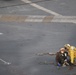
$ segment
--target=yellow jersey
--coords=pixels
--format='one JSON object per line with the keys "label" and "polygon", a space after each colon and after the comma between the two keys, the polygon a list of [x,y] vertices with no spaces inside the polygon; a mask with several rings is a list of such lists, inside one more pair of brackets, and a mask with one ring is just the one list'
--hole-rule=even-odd
{"label": "yellow jersey", "polygon": [[68,53],[70,57],[72,65],[73,64],[75,63],[76,53],[76,47],[72,46],[70,46],[68,50]]}

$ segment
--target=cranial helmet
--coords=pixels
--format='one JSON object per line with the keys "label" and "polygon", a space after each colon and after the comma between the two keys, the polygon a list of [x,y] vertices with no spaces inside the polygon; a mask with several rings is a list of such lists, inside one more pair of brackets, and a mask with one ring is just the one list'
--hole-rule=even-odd
{"label": "cranial helmet", "polygon": [[70,49],[70,44],[65,44],[64,47],[68,49],[69,47]]}

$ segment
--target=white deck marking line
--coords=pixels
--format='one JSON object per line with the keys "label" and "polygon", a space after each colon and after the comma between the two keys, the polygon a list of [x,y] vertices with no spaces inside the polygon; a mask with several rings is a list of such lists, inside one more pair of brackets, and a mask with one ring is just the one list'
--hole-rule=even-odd
{"label": "white deck marking line", "polygon": [[5,64],[10,65],[12,63],[7,62],[0,58],[0,62],[1,61]]}
{"label": "white deck marking line", "polygon": [[37,15],[28,15],[28,18],[38,18],[38,19],[46,17],[47,16]]}
{"label": "white deck marking line", "polygon": [[46,16],[41,16],[33,15],[35,16],[30,15],[26,18],[28,19],[25,19],[25,22],[34,22],[32,21],[37,22],[42,22],[43,20]]}
{"label": "white deck marking line", "polygon": [[54,17],[51,22],[59,22],[72,23],[76,23],[76,16],[54,16]]}
{"label": "white deck marking line", "polygon": [[[1,16],[0,21],[5,22],[58,22],[63,23],[61,22],[66,23],[75,23],[76,25],[76,16],[48,16],[34,15],[28,15],[22,16],[18,15],[12,16],[14,15],[2,15],[2,18]],[[1,36],[3,33],[0,33]],[[9,18],[8,19],[8,20],[5,19]]]}
{"label": "white deck marking line", "polygon": [[44,20],[40,19],[26,19],[25,22],[42,22]]}
{"label": "white deck marking line", "polygon": [[[25,22],[59,22],[63,23],[61,22],[65,23],[63,22],[68,23],[75,23],[76,21],[76,16],[55,16],[51,19],[50,19],[52,16],[29,16],[25,19]],[[47,17],[47,19],[45,19],[46,17]],[[49,20],[48,17],[49,17],[50,17]]]}
{"label": "white deck marking line", "polygon": [[[39,9],[51,14],[55,16],[61,16],[62,18],[63,16],[64,15],[62,15],[50,10],[43,7],[30,1],[28,0],[20,0],[31,5],[32,6],[33,6]],[[66,20],[60,20],[60,21],[54,18],[51,22],[62,22],[75,23],[76,25],[76,20],[75,19],[73,20],[68,20],[70,19]],[[28,20],[30,19],[24,21],[28,22],[32,22],[34,20]],[[42,20],[38,21],[40,20],[35,20],[35,22],[42,22]],[[71,17],[72,18],[71,16],[69,16],[68,17],[69,18]],[[68,16],[66,16],[64,16],[65,17],[66,17]],[[74,15],[73,17],[74,18]]]}
{"label": "white deck marking line", "polygon": [[76,21],[71,22],[75,24],[76,24]]}
{"label": "white deck marking line", "polygon": [[53,15],[58,16],[63,16],[59,14],[50,10],[43,7],[37,4],[30,2],[32,1],[26,0],[20,0],[31,5],[32,6],[44,11]]}

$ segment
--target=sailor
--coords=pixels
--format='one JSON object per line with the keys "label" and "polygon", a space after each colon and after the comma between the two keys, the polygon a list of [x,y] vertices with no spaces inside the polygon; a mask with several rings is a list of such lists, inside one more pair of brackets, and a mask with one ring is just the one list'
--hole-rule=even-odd
{"label": "sailor", "polygon": [[68,65],[70,64],[67,62],[67,60],[68,52],[64,49],[66,48],[60,48],[59,52],[56,53],[56,62],[57,66],[61,67],[60,66],[66,67],[64,66]]}

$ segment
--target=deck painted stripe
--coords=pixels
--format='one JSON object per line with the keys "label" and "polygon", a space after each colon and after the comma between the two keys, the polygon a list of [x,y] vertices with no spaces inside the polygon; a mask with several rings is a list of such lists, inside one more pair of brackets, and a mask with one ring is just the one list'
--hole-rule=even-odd
{"label": "deck painted stripe", "polygon": [[58,16],[63,16],[53,11],[43,7],[37,4],[30,2],[32,1],[26,0],[20,0],[22,1],[29,4],[34,7],[41,10],[53,15]]}

